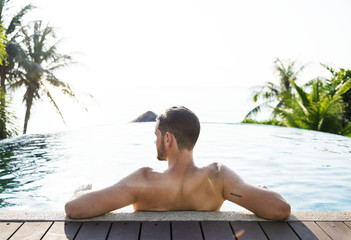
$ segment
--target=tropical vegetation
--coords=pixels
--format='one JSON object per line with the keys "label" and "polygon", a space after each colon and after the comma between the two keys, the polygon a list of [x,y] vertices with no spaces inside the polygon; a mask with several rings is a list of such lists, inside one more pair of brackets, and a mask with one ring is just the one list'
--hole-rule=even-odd
{"label": "tropical vegetation", "polygon": [[258,124],[270,125],[277,126],[285,126],[283,122],[277,119],[271,119],[260,121],[250,118],[248,118],[244,119],[241,123]]}
{"label": "tropical vegetation", "polygon": [[285,106],[290,99],[292,95],[292,89],[290,80],[296,81],[300,72],[304,69],[304,66],[298,67],[296,66],[296,62],[288,61],[287,67],[279,58],[274,61],[274,70],[278,73],[279,77],[279,85],[272,82],[267,82],[266,85],[260,86],[254,89],[253,101],[258,103],[261,99],[263,102],[254,108],[246,115],[245,119],[250,119],[258,113],[263,109],[267,108],[272,109],[272,104],[276,106],[273,107],[272,116],[273,118],[277,116],[276,108],[280,108]]}
{"label": "tropical vegetation", "polygon": [[15,78],[16,70],[16,62],[18,62],[19,58],[18,44],[16,40],[17,34],[18,29],[21,25],[23,17],[31,10],[34,8],[30,3],[21,9],[15,14],[11,16],[7,14],[8,9],[12,6],[9,5],[13,2],[9,0],[0,0],[0,23],[1,29],[0,33],[1,37],[0,42],[0,57],[1,61],[0,68],[0,139],[1,139],[13,136],[17,134],[17,129],[14,124],[15,118],[14,114],[8,109],[11,103],[8,96],[6,86]]}
{"label": "tropical vegetation", "polygon": [[[284,126],[321,131],[349,136],[351,137],[351,70],[341,69],[337,71],[324,65],[322,66],[330,71],[331,77],[327,79],[319,78],[314,79],[304,85],[300,86],[296,83],[297,79],[297,72],[290,71],[294,67],[294,62],[290,62],[286,68],[281,61],[276,61],[277,66],[280,70],[281,82],[279,86],[268,83],[255,92],[253,100],[256,102],[260,96],[265,102],[252,110],[247,115],[247,119],[260,111],[261,106],[271,107],[272,111],[272,119],[278,118]],[[270,103],[279,103],[274,106]],[[276,121],[270,120],[276,124]]]}
{"label": "tropical vegetation", "polygon": [[55,75],[57,70],[72,63],[72,56],[65,54],[60,54],[57,49],[57,45],[61,42],[56,40],[56,35],[53,27],[44,24],[40,20],[32,22],[28,24],[23,24],[23,17],[35,7],[29,4],[19,10],[17,14],[9,15],[8,11],[13,0],[0,0],[0,23],[3,27],[1,32],[3,36],[0,41],[3,52],[0,48],[0,56],[2,61],[0,67],[0,139],[13,136],[17,133],[14,124],[15,116],[8,110],[10,102],[9,100],[8,91],[14,92],[20,89],[24,89],[23,101],[26,108],[24,119],[23,134],[26,134],[31,114],[31,110],[35,101],[46,98],[51,102],[64,122],[63,114],[53,96],[52,89],[58,89],[64,94],[76,99],[76,96],[70,85],[62,81]]}
{"label": "tropical vegetation", "polygon": [[[0,88],[0,139],[5,139],[3,138],[11,137],[17,135],[17,129],[15,124],[13,120],[17,118],[14,115],[9,109],[10,102],[7,98],[7,97],[6,93],[2,91],[2,88]],[[6,48],[7,38],[5,37],[4,30],[0,24],[0,66],[4,65],[3,64],[3,61],[6,59],[7,55]]]}
{"label": "tropical vegetation", "polygon": [[62,93],[75,99],[75,94],[69,84],[62,81],[55,76],[55,71],[59,69],[67,66],[72,63],[72,57],[69,55],[57,53],[57,46],[60,41],[59,41],[52,45],[49,43],[56,38],[54,28],[48,25],[42,26],[43,25],[42,21],[35,21],[26,26],[21,28],[23,50],[26,54],[24,60],[20,63],[20,67],[17,71],[16,81],[10,84],[10,89],[15,90],[24,87],[26,91],[23,97],[26,107],[26,111],[24,121],[23,134],[26,134],[29,118],[30,120],[31,111],[34,101],[44,98],[47,98],[55,108],[65,123],[63,115],[50,90],[49,86],[59,89]]}

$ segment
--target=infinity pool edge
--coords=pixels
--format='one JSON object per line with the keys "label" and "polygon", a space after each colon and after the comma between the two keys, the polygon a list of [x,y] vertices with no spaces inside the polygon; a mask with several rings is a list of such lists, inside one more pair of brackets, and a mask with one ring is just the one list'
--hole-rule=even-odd
{"label": "infinity pool edge", "polygon": [[[264,220],[251,213],[247,212],[231,211],[233,212],[206,212],[184,211],[154,212],[114,212],[101,216],[93,218],[76,220],[67,217],[63,211],[26,210],[0,210],[0,222],[9,221],[260,221]],[[286,221],[351,221],[351,212],[347,211],[293,211],[291,215]]]}

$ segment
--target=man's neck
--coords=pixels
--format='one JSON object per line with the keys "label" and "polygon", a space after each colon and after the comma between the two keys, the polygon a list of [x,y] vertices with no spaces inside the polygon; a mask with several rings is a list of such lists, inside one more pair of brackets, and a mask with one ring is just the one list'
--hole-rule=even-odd
{"label": "man's neck", "polygon": [[177,172],[183,172],[187,170],[195,167],[193,159],[193,155],[192,151],[184,150],[168,158],[168,171]]}

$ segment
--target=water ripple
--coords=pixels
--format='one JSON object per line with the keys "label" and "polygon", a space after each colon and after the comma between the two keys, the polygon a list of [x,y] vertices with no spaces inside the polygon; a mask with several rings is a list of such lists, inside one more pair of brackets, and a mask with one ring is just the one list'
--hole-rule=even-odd
{"label": "water ripple", "polygon": [[[83,183],[92,183],[97,187],[110,185],[141,166],[150,166],[157,170],[161,170],[167,167],[166,163],[157,161],[154,140],[154,123],[149,123],[98,126],[73,132],[31,135],[0,141],[0,208],[61,209],[75,187]],[[266,186],[281,193],[291,204],[294,210],[320,210],[339,211],[351,209],[351,176],[350,152],[351,146],[351,138],[319,132],[288,128],[247,124],[226,124],[204,123],[202,128],[199,140],[194,152],[195,160],[198,165],[204,165],[214,162],[221,162],[236,171],[242,178],[251,183]],[[230,203],[225,202],[221,210],[236,210],[240,208]]]}

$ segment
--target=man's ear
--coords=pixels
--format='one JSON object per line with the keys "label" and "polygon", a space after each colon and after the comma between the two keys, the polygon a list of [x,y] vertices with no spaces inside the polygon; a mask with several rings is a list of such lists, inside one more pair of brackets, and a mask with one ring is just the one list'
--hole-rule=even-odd
{"label": "man's ear", "polygon": [[170,132],[166,132],[165,135],[164,139],[165,143],[164,141],[165,146],[170,146],[172,144],[173,140],[173,136]]}

